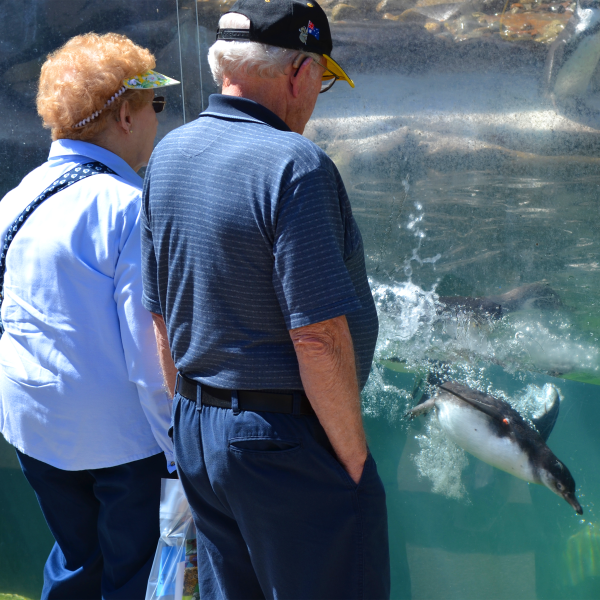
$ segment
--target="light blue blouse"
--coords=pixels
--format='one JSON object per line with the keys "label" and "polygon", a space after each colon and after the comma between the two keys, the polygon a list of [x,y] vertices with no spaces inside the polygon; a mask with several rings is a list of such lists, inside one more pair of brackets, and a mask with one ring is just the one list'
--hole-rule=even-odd
{"label": "light blue blouse", "polygon": [[23,453],[60,469],[73,470],[104,468],[146,458],[164,450],[170,471],[174,470],[172,444],[167,434],[171,416],[171,402],[164,389],[150,313],[141,305],[142,294],[139,219],[142,179],[118,156],[93,144],[71,140],[53,142],[48,162],[28,174],[0,203],[0,233],[2,241],[10,224],[31,201],[63,173],[84,162],[98,160],[119,175],[95,175],[56,194],[40,205],[16,236],[8,252],[1,316],[6,330],[0,341],[0,430],[6,439]]}

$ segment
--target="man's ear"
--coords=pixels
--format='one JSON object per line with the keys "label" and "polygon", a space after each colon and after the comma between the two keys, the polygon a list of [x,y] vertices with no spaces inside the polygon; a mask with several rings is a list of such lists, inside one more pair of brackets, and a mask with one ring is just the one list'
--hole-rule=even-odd
{"label": "man's ear", "polygon": [[123,131],[124,133],[129,134],[132,126],[131,115],[131,108],[129,103],[127,100],[122,103],[117,117],[117,121],[119,129]]}
{"label": "man's ear", "polygon": [[313,60],[310,56],[306,56],[297,69],[292,64],[292,69],[289,75],[289,80],[293,97],[297,98],[305,84],[307,79],[311,76],[309,71]]}

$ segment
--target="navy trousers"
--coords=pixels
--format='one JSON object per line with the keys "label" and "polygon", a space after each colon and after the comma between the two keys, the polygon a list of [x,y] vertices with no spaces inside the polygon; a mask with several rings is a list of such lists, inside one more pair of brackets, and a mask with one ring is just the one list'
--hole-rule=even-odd
{"label": "navy trousers", "polygon": [[369,454],[361,481],[356,485],[336,458],[326,435],[316,417],[245,411],[234,414],[234,410],[199,405],[176,394],[174,401],[173,436],[179,475],[191,507],[198,532],[198,572],[201,598],[209,600],[258,599],[340,600],[389,598],[390,586],[389,557],[385,492],[373,459]]}
{"label": "navy trousers", "polygon": [[56,542],[45,565],[42,600],[144,600],[148,579],[159,537],[159,514],[161,479],[169,476],[164,453],[144,459],[109,468],[79,471],[65,471],[51,466],[17,451],[23,472],[36,494],[43,513]]}

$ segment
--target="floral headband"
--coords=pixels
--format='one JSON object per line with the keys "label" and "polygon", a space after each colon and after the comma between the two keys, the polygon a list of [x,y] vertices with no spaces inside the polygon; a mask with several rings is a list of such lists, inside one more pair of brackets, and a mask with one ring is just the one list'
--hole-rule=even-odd
{"label": "floral headband", "polygon": [[147,89],[151,89],[179,84],[180,82],[169,77],[151,70],[139,74],[125,79],[122,86],[105,104],[102,108],[73,126],[75,128],[81,128],[97,117],[128,89],[138,90]]}

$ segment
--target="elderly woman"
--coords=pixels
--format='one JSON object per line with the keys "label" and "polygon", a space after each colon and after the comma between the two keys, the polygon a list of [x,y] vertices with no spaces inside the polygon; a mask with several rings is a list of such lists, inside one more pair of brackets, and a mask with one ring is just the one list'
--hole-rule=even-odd
{"label": "elderly woman", "polygon": [[34,490],[56,542],[45,565],[42,598],[70,599],[99,598],[143,599],[159,533],[160,480],[174,470],[172,444],[167,434],[172,406],[163,387],[151,317],[142,306],[139,210],[142,180],[135,172],[148,163],[157,129],[157,114],[165,106],[165,100],[154,96],[154,88],[179,83],[153,71],[154,56],[124,36],[87,34],[73,38],[50,56],[42,67],[37,100],[38,111],[53,139],[48,161],[27,175],[0,203],[0,233],[5,244],[0,263],[0,285],[4,279],[1,314],[4,331],[0,340],[0,431],[16,449],[24,473]]}

